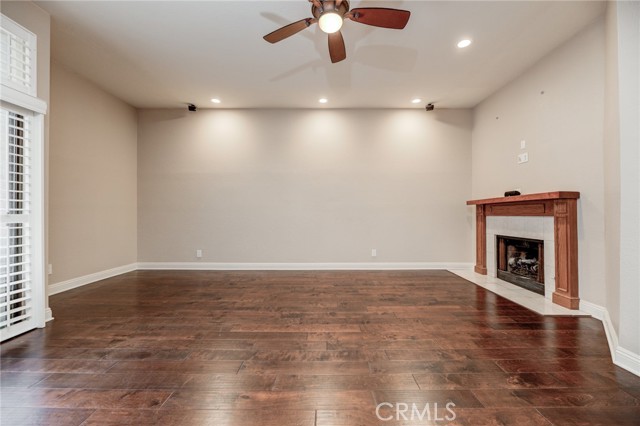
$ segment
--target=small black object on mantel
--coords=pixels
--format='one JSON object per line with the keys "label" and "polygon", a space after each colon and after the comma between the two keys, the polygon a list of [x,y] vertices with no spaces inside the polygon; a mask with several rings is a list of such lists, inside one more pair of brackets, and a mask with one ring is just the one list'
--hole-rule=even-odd
{"label": "small black object on mantel", "polygon": [[522,195],[521,194],[519,191],[513,190],[515,191],[508,191],[504,193],[504,196],[507,197]]}

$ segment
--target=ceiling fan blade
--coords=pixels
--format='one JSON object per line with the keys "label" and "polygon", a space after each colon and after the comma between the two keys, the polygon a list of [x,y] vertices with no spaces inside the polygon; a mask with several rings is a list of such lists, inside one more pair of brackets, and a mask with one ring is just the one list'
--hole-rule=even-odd
{"label": "ceiling fan blade", "polygon": [[342,35],[340,31],[334,33],[328,34],[329,51],[332,63],[335,63],[346,59],[346,50],[344,40]]}
{"label": "ceiling fan blade", "polygon": [[410,16],[410,11],[387,8],[357,8],[351,10],[349,18],[356,22],[373,26],[394,29],[403,29],[406,25]]}
{"label": "ceiling fan blade", "polygon": [[317,22],[317,20],[313,18],[308,18],[292,23],[274,31],[262,37],[267,41],[271,43],[275,43],[287,38],[305,29],[311,25]]}

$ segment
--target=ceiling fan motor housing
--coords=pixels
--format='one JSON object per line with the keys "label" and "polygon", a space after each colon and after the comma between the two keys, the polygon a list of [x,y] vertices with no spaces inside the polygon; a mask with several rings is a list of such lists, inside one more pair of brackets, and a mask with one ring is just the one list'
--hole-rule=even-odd
{"label": "ceiling fan motor housing", "polygon": [[343,16],[350,10],[350,6],[348,0],[343,0],[337,9],[335,7],[335,0],[328,0],[321,2],[323,8],[318,8],[312,1],[312,14],[317,20],[325,12],[333,12],[337,13],[342,16]]}

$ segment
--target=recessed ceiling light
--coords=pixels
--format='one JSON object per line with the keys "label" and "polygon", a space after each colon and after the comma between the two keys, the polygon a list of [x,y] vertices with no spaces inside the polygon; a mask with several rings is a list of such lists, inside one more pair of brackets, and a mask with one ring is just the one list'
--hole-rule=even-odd
{"label": "recessed ceiling light", "polygon": [[221,100],[217,98],[212,98],[211,101],[212,103],[219,104],[221,103]]}
{"label": "recessed ceiling light", "polygon": [[322,104],[326,104],[328,101],[328,99],[326,98],[321,98],[317,101]]}
{"label": "recessed ceiling light", "polygon": [[460,41],[459,41],[457,45],[458,48],[465,48],[471,45],[472,41],[468,39],[464,39]]}
{"label": "recessed ceiling light", "polygon": [[418,104],[419,103],[423,101],[419,98],[415,98],[410,101],[414,104]]}

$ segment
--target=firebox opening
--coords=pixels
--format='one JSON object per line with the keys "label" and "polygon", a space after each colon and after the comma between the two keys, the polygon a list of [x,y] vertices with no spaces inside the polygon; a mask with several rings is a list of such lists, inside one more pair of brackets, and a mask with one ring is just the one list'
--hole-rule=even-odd
{"label": "firebox opening", "polygon": [[506,236],[497,236],[497,274],[498,278],[539,294],[544,295],[544,242],[540,240],[528,239]]}

